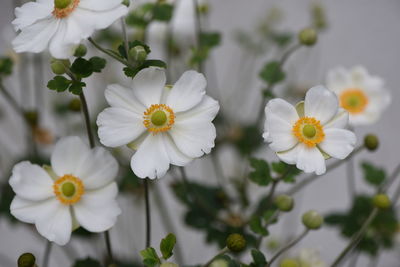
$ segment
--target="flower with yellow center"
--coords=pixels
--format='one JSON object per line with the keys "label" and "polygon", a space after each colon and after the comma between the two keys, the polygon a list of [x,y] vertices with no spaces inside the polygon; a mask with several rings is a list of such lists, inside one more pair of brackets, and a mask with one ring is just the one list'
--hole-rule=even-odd
{"label": "flower with yellow center", "polygon": [[16,31],[20,31],[18,35],[12,42],[14,49],[17,53],[27,52],[38,53],[43,52],[47,47],[54,58],[65,59],[70,57],[74,52],[74,48],[84,40],[91,36],[95,31],[107,28],[114,22],[125,15],[128,10],[121,0],[39,0],[35,2],[30,1],[22,6],[15,9],[16,18],[12,23]]}
{"label": "flower with yellow center", "polygon": [[349,70],[339,67],[328,72],[327,79],[327,87],[331,90],[335,92],[338,97],[340,102],[340,106],[349,112],[349,118],[350,124],[354,126],[371,124],[377,121],[381,115],[382,112],[387,108],[390,103],[390,94],[384,87],[384,83],[382,79],[378,77],[370,75],[364,67],[360,66],[356,66]]}
{"label": "flower with yellow center", "polygon": [[325,159],[331,157],[342,159],[346,158],[353,150],[356,142],[356,137],[351,131],[344,129],[348,123],[348,112],[339,108],[339,102],[335,94],[322,86],[317,86],[310,89],[306,94],[305,101],[300,103],[295,107],[282,99],[274,99],[269,101],[265,109],[266,119],[264,127],[264,138],[271,148],[281,160],[289,164],[296,164],[297,168],[302,170],[307,173],[314,172],[319,175],[325,173],[326,169],[325,163]]}
{"label": "flower with yellow center", "polygon": [[133,80],[131,88],[126,88],[119,85],[109,85],[105,93],[106,99],[110,106],[99,114],[97,121],[99,127],[98,134],[103,145],[110,147],[115,147],[126,145],[136,151],[131,160],[131,168],[136,175],[141,178],[162,178],[168,170],[170,165],[184,166],[196,158],[200,157],[205,153],[209,153],[214,146],[216,131],[212,121],[215,117],[219,109],[218,102],[210,97],[205,95],[206,81],[203,75],[195,71],[186,71],[173,86],[166,86],[165,70],[152,67],[140,71]]}
{"label": "flower with yellow center", "polygon": [[11,214],[21,221],[34,224],[40,234],[49,240],[61,245],[65,245],[69,241],[72,231],[81,226],[90,232],[103,232],[112,227],[121,211],[116,200],[118,189],[114,180],[118,171],[118,164],[111,154],[104,149],[99,147],[91,149],[77,137],[66,137],[57,142],[51,158],[51,166],[41,167],[25,161],[15,165],[9,182],[16,195],[13,200],[10,208]]}

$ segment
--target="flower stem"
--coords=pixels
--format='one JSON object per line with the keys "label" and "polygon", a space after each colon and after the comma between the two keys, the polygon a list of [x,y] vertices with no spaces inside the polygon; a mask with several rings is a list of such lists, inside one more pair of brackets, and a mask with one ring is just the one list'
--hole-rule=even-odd
{"label": "flower stem", "polygon": [[272,266],[272,264],[279,256],[292,247],[302,240],[308,233],[309,231],[309,229],[305,229],[299,236],[291,241],[286,245],[279,250],[271,259],[267,264],[266,267],[268,267]]}
{"label": "flower stem", "polygon": [[91,148],[94,148],[95,145],[94,138],[90,123],[90,119],[87,102],[85,96],[83,92],[80,95],[79,94],[82,105],[82,111],[84,115],[87,132],[87,134],[89,142]]}
{"label": "flower stem", "polygon": [[113,255],[112,251],[112,247],[111,244],[109,231],[106,231],[104,235],[105,237],[106,247],[109,259],[108,260],[111,264],[114,263]]}
{"label": "flower stem", "polygon": [[114,54],[106,49],[102,47],[98,44],[91,38],[89,36],[88,40],[92,45],[100,51],[115,59],[116,60],[125,65],[128,66],[130,65],[127,61]]}
{"label": "flower stem", "polygon": [[122,31],[124,42],[124,46],[127,57],[128,62],[132,62],[130,61],[129,48],[129,42],[127,32],[126,26],[125,19],[123,16],[121,19],[121,25]]}
{"label": "flower stem", "polygon": [[22,109],[18,104],[17,102],[4,86],[1,80],[0,81],[0,90],[3,95],[5,98],[15,111],[25,119],[24,115],[24,111]]}
{"label": "flower stem", "polygon": [[45,249],[43,260],[43,265],[41,266],[45,267],[48,267],[49,259],[50,254],[52,246],[52,242],[51,242],[47,240],[46,244]]}
{"label": "flower stem", "polygon": [[145,179],[144,181],[145,195],[145,199],[146,217],[146,248],[150,247],[151,245],[151,213],[149,195],[149,184],[148,179]]}
{"label": "flower stem", "polygon": [[218,257],[228,252],[230,250],[226,247],[224,248],[216,255],[205,264],[201,267],[207,267]]}

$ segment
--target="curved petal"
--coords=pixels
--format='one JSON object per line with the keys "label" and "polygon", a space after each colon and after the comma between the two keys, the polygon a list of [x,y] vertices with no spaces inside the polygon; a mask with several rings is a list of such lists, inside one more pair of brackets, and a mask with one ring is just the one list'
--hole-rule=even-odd
{"label": "curved petal", "polygon": [[321,124],[325,124],[335,116],[338,110],[339,105],[337,96],[331,91],[322,86],[315,86],[308,91],[305,98],[305,102],[304,106],[305,116],[309,117],[313,117],[320,120]]}
{"label": "curved petal", "polygon": [[144,105],[137,100],[131,88],[126,88],[117,84],[109,85],[105,91],[105,97],[109,105],[113,107],[123,108],[133,112],[138,115],[143,116],[143,114],[146,109]]}
{"label": "curved petal", "polygon": [[81,178],[84,184],[86,190],[91,190],[100,188],[108,184],[113,181],[116,177],[118,172],[119,167],[117,162],[110,152],[101,147],[97,147],[92,149],[90,153],[86,154],[87,156],[82,162],[76,171],[76,175]]}
{"label": "curved petal", "polygon": [[55,173],[60,177],[66,174],[72,174],[76,175],[76,172],[78,168],[90,152],[89,148],[79,137],[75,136],[61,138],[56,144],[51,157],[51,165]]}
{"label": "curved petal", "polygon": [[103,11],[115,8],[121,6],[121,0],[80,0],[79,8],[82,8],[94,11]]}
{"label": "curved petal", "polygon": [[280,160],[288,164],[296,164],[298,156],[300,145],[299,143],[298,145],[297,145],[291,149],[285,151],[279,152],[276,153]]}
{"label": "curved petal", "polygon": [[35,223],[36,227],[39,233],[50,241],[54,242],[59,245],[64,246],[70,239],[72,228],[72,219],[70,210],[70,206],[61,204],[58,200],[54,198],[46,202],[46,207],[44,207],[41,216],[36,218]]}
{"label": "curved petal", "polygon": [[53,8],[53,1],[48,1],[46,2],[30,2],[26,3],[20,7],[15,8],[15,13],[16,19],[13,20],[12,23],[16,31],[21,30],[28,26],[29,26],[38,21],[52,15]]}
{"label": "curved petal", "polygon": [[82,197],[80,201],[73,206],[74,214],[76,219],[82,227],[91,232],[101,232],[105,231],[109,229],[116,223],[117,217],[121,214],[121,210],[116,200],[115,199],[118,193],[118,189],[116,183],[112,183],[104,187],[97,190],[86,192]]}
{"label": "curved petal", "polygon": [[345,109],[339,108],[338,112],[337,113],[333,119],[328,122],[324,125],[324,128],[345,128],[348,126],[349,120],[349,114]]}
{"label": "curved petal", "polygon": [[12,175],[9,181],[9,183],[14,191],[18,196],[28,200],[35,201],[44,200],[54,196],[53,189],[53,181],[49,175],[40,167],[36,165],[31,164],[30,162],[25,161],[15,165],[12,171]]}
{"label": "curved petal", "polygon": [[218,101],[214,100],[213,98],[206,95],[205,95],[199,104],[193,108],[187,111],[176,114],[176,121],[182,121],[187,119],[194,118],[198,121],[207,121],[211,122],[216,116],[218,112],[220,107]]}
{"label": "curved petal", "polygon": [[268,102],[265,108],[265,112],[266,118],[271,115],[275,116],[283,120],[292,125],[296,122],[299,118],[298,114],[294,106],[282,99],[276,98],[277,99],[273,99]]}
{"label": "curved petal", "polygon": [[34,223],[39,218],[47,214],[48,207],[54,205],[53,199],[49,199],[41,201],[33,201],[22,198],[18,196],[15,196],[11,203],[10,208],[10,212],[14,217],[23,222],[28,223]]}
{"label": "curved petal", "polygon": [[146,68],[138,72],[136,76],[133,78],[132,85],[134,93],[137,98],[145,107],[149,107],[153,104],[160,104],[160,102],[163,91],[166,81],[165,71],[163,69],[152,67]]}
{"label": "curved petal", "polygon": [[300,143],[298,147],[297,162],[296,167],[301,170],[302,170],[306,173],[310,173],[314,172],[318,175],[320,175],[326,172],[325,160],[324,157],[318,148],[314,147],[310,148],[305,145],[301,144]]}
{"label": "curved petal", "polygon": [[327,75],[327,85],[328,89],[332,90],[337,93],[340,93],[340,91],[348,87],[351,83],[350,76],[348,72],[345,68],[341,67],[337,67],[329,71]]}
{"label": "curved petal", "polygon": [[199,104],[205,94],[205,89],[207,85],[207,82],[203,74],[197,72],[192,70],[193,71],[186,71],[179,79],[172,88],[170,93],[167,98],[166,104],[174,110],[174,112],[182,112],[192,108]]}
{"label": "curved petal", "polygon": [[147,177],[151,179],[160,178],[165,175],[169,168],[170,162],[169,157],[164,144],[163,137],[163,132],[155,135],[150,134],[146,138],[140,145],[137,151],[133,156],[131,160],[131,168],[136,175],[141,178],[145,178]]}
{"label": "curved petal", "polygon": [[146,129],[143,124],[143,120],[141,116],[126,109],[120,108],[113,108],[107,108],[99,114],[97,119],[98,131],[99,138],[101,143],[106,146],[111,147],[116,147],[128,144],[138,138]]}
{"label": "curved petal", "polygon": [[164,134],[164,142],[165,148],[170,160],[171,164],[179,166],[184,166],[186,165],[193,160],[193,159],[187,156],[180,151],[172,139],[167,133],[165,136]]}
{"label": "curved petal", "polygon": [[50,42],[49,49],[50,53],[54,58],[61,59],[67,59],[72,56],[75,46],[82,40],[76,41],[78,42],[72,43],[66,42],[66,38],[67,34],[68,26],[67,20],[62,19],[58,19],[57,21],[59,25],[57,30]]}
{"label": "curved petal", "polygon": [[342,129],[331,128],[325,130],[325,140],[318,145],[321,149],[332,157],[340,159],[344,159],[353,151],[356,144],[356,137],[354,133],[348,130]]}

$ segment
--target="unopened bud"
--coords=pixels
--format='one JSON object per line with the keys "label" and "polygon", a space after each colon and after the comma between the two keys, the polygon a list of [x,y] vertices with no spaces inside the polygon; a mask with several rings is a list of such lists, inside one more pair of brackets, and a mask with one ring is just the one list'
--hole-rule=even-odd
{"label": "unopened bud", "polygon": [[69,110],[76,112],[80,112],[81,110],[81,102],[79,98],[74,98],[69,102],[68,106]]}
{"label": "unopened bud", "polygon": [[300,265],[296,260],[292,259],[288,259],[290,258],[286,259],[283,259],[280,264],[279,266],[282,267],[300,267]]}
{"label": "unopened bud", "polygon": [[218,258],[220,259],[217,259],[213,261],[212,262],[210,265],[210,267],[229,267],[229,265],[228,261],[227,261],[224,259]]}
{"label": "unopened bud", "polygon": [[130,6],[130,0],[123,0],[122,3],[124,5],[128,7]]}
{"label": "unopened bud", "polygon": [[68,60],[63,60],[53,59],[51,62],[51,69],[54,74],[61,75],[65,73],[66,73],[67,68],[71,67],[70,66],[70,61]]}
{"label": "unopened bud", "polygon": [[391,201],[389,197],[385,194],[378,194],[373,197],[373,202],[374,206],[380,209],[388,209],[391,205]]}
{"label": "unopened bud", "polygon": [[246,241],[243,235],[235,233],[236,234],[230,234],[227,239],[226,241],[226,245],[230,251],[231,250],[233,252],[239,252],[245,249],[246,245]]}
{"label": "unopened bud", "polygon": [[377,136],[372,134],[367,134],[364,138],[364,146],[370,151],[375,151],[379,146],[379,140]]}
{"label": "unopened bud", "polygon": [[312,210],[303,214],[302,219],[303,224],[309,229],[315,230],[320,228],[324,221],[323,217],[316,211]]}
{"label": "unopened bud", "polygon": [[18,267],[34,267],[36,266],[35,262],[36,260],[33,254],[29,253],[23,253],[18,259]]}
{"label": "unopened bud", "polygon": [[317,41],[318,38],[317,33],[314,29],[310,28],[306,28],[306,29],[301,30],[298,36],[299,42],[304,45],[309,46],[310,46],[314,45]]}
{"label": "unopened bud", "polygon": [[132,59],[136,61],[141,62],[145,61],[147,57],[147,53],[144,47],[142,46],[136,46],[132,48],[131,48],[129,52],[130,55]]}
{"label": "unopened bud", "polygon": [[274,201],[276,205],[280,211],[284,211],[287,212],[292,210],[294,206],[294,200],[291,196],[285,195],[278,195],[275,199]]}
{"label": "unopened bud", "polygon": [[76,57],[84,57],[87,53],[87,49],[85,45],[81,44],[77,47],[76,47],[74,55]]}

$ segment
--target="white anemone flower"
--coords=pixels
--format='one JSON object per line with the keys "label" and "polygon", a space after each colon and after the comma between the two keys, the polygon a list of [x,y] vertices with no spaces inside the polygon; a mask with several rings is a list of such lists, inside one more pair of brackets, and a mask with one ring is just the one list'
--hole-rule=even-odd
{"label": "white anemone flower", "polygon": [[318,175],[325,173],[326,169],[325,163],[325,159],[331,157],[341,159],[346,158],[353,150],[356,143],[356,137],[354,133],[348,130],[344,129],[348,123],[348,112],[339,108],[338,100],[335,94],[331,91],[322,86],[317,86],[310,89],[306,94],[304,102],[301,102],[295,107],[282,99],[274,99],[269,101],[265,109],[266,119],[264,127],[265,131],[263,135],[265,140],[281,160],[289,164],[296,164],[297,168],[307,173],[314,172]]}
{"label": "white anemone flower", "polygon": [[65,59],[72,55],[75,47],[83,40],[91,36],[95,30],[105,29],[118,19],[125,15],[128,10],[126,6],[122,4],[122,0],[38,0],[35,2],[29,2],[15,9],[16,19],[12,22],[16,31],[21,31],[17,37],[13,40],[13,47],[17,53],[26,52],[40,53],[48,47],[52,56],[56,58]]}
{"label": "white anemone flower", "polygon": [[51,158],[51,166],[41,167],[25,161],[15,165],[9,183],[16,194],[11,204],[11,214],[21,221],[34,224],[40,234],[49,240],[63,246],[70,240],[71,232],[81,226],[91,232],[102,232],[108,230],[115,224],[117,217],[121,212],[116,199],[118,189],[114,180],[118,171],[118,164],[111,154],[103,148],[99,147],[91,149],[77,137],[66,137],[57,142]]}
{"label": "white anemone flower", "polygon": [[104,96],[111,107],[106,109],[99,114],[97,121],[99,128],[98,133],[101,143],[109,147],[115,147],[126,145],[137,150],[131,160],[131,168],[138,177],[154,179],[163,177],[169,169],[170,164],[184,166],[194,159],[200,157],[205,153],[209,153],[214,146],[214,141],[216,137],[216,130],[212,122],[220,108],[218,102],[204,93],[207,83],[203,75],[195,71],[186,71],[173,86],[166,86],[166,78],[164,69],[151,67],[141,70],[135,77],[132,82],[131,88],[126,88],[116,84],[108,86]]}
{"label": "white anemone flower", "polygon": [[327,87],[336,93],[339,99],[340,106],[348,111],[350,115],[349,120],[350,124],[354,126],[359,125],[366,125],[375,123],[380,117],[382,112],[389,106],[391,98],[389,91],[385,89],[383,80],[379,77],[370,75],[364,67],[360,66],[356,66],[349,70],[341,67],[336,68],[327,73]]}
{"label": "white anemone flower", "polygon": [[312,249],[304,248],[299,251],[298,257],[297,257],[301,267],[325,267],[326,265],[324,261],[322,261],[319,253],[318,250],[314,249]]}

